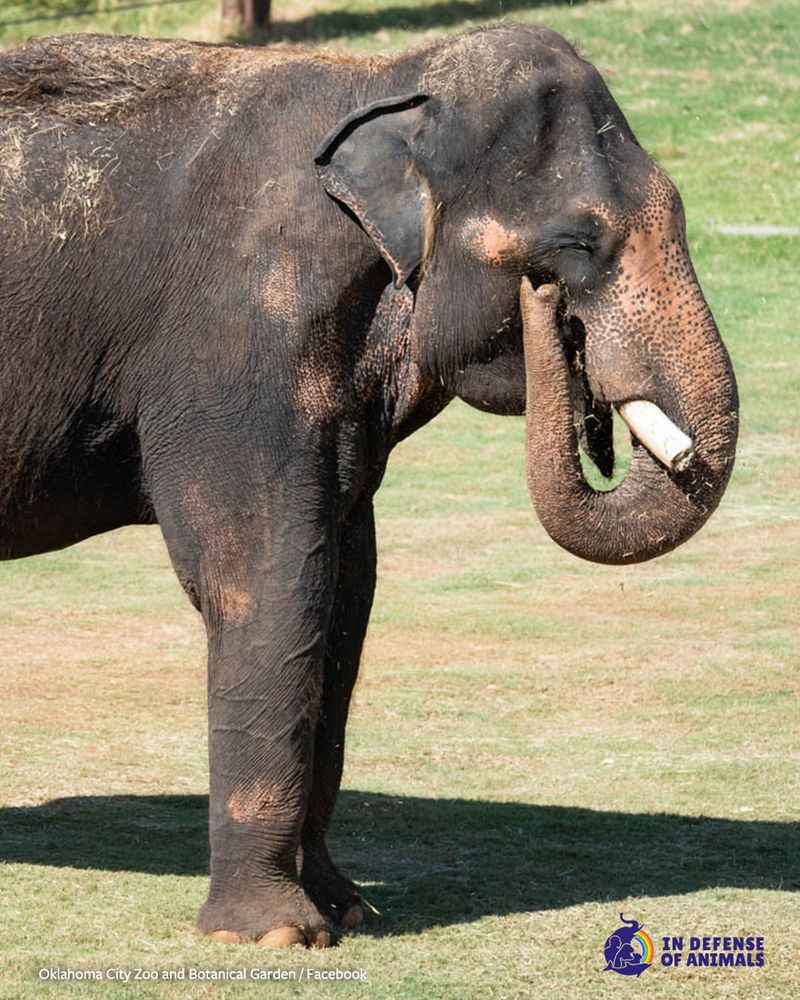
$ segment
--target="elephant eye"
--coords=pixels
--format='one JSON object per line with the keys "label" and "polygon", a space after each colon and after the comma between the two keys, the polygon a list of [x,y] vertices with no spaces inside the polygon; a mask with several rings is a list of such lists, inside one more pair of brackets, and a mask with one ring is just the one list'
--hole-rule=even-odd
{"label": "elephant eye", "polygon": [[579,239],[566,241],[558,248],[580,252],[591,256],[595,251],[594,245],[588,241]]}

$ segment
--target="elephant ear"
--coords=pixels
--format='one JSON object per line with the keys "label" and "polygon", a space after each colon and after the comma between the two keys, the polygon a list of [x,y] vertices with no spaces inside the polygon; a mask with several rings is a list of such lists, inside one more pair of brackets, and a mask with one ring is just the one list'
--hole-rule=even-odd
{"label": "elephant ear", "polygon": [[423,121],[421,107],[428,99],[427,94],[416,93],[373,102],[355,111],[340,121],[322,140],[313,159],[326,192],[347,207],[374,242],[393,273],[395,287],[400,288],[423,259],[431,198],[426,180],[415,168],[411,147]]}

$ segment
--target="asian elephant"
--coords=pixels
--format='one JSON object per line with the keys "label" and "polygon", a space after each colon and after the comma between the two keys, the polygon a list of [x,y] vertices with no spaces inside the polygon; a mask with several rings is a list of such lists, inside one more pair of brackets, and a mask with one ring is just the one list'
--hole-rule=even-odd
{"label": "asian elephant", "polygon": [[[527,462],[532,498],[546,529],[574,554],[602,563],[634,562],[668,551],[696,532],[717,505],[731,472],[737,429],[737,393],[730,363],[691,265],[679,193],[638,144],[599,74],[562,37],[544,28],[502,26],[446,39],[400,55],[359,57],[328,51],[242,48],[91,36],[34,40],[0,55],[0,389],[0,556],[11,559],[53,549],[128,523],[159,523],[179,581],[204,619],[208,638],[211,883],[198,928],[223,940],[325,946],[363,918],[359,889],[331,862],[325,840],[341,777],[346,717],[373,595],[376,561],[372,502],[391,448],[457,397],[492,413],[527,414]],[[578,440],[607,475],[613,462],[611,408],[635,400],[650,402],[692,443],[681,462],[665,463],[637,444],[627,479],[610,493],[591,490],[579,470]]]}

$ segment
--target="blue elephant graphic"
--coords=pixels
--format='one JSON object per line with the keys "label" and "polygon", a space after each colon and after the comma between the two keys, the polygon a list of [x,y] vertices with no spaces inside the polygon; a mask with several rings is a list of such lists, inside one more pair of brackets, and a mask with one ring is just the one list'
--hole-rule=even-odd
{"label": "blue elephant graphic", "polygon": [[636,920],[627,920],[621,912],[620,919],[623,925],[615,930],[607,939],[604,946],[604,954],[607,965],[603,971],[612,971],[625,975],[634,975],[638,976],[649,967],[650,963],[642,962],[643,955],[632,944],[634,936],[642,929],[643,925]]}

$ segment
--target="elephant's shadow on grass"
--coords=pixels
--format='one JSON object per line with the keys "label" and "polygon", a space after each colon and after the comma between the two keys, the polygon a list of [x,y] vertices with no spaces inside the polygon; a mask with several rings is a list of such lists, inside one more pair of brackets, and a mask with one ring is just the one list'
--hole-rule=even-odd
{"label": "elephant's shadow on grass", "polygon": [[[691,892],[708,887],[800,890],[797,866],[800,824],[599,811],[569,807],[500,802],[391,796],[350,790],[341,793],[330,843],[334,857],[364,888],[365,897],[384,914],[369,921],[373,934],[396,934],[478,919],[485,916],[566,907],[585,902]],[[207,871],[207,800],[205,796],[112,796],[63,798],[35,807],[0,808],[0,861],[158,874],[201,875]]]}

